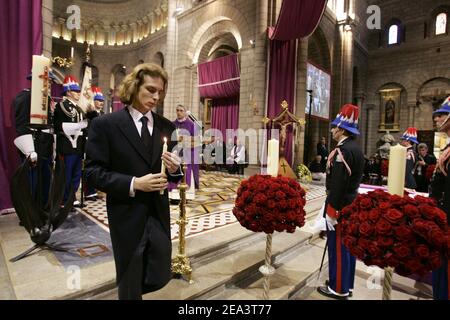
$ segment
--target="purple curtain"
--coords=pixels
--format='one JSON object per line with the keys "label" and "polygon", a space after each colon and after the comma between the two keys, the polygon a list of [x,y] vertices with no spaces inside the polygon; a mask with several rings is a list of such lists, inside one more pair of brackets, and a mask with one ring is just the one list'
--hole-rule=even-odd
{"label": "purple curtain", "polygon": [[[268,117],[272,118],[279,114],[281,110],[281,103],[284,99],[288,102],[290,111],[293,112],[294,106],[296,75],[295,71],[297,67],[296,62],[297,57],[296,48],[296,39],[309,36],[315,30],[319,23],[325,9],[327,0],[284,0],[281,9],[277,24],[274,28],[269,28],[270,47],[269,58],[268,110]],[[285,157],[291,166],[293,163],[293,152],[292,148],[293,136],[292,126],[288,126],[285,150]]]}
{"label": "purple curtain", "polygon": [[240,74],[237,53],[219,58],[209,62],[203,63],[198,65],[199,87],[200,95],[201,97],[214,99],[218,98],[233,97],[239,95],[240,89]]}
{"label": "purple curtain", "polygon": [[221,99],[213,99],[213,105],[211,109],[211,128],[219,129],[222,133],[224,142],[227,142],[226,129],[232,129],[237,130],[239,123],[239,96]]}
{"label": "purple curtain", "polygon": [[[270,41],[270,57],[271,59],[269,69],[269,83],[268,88],[269,92],[268,99],[268,118],[274,118],[281,112],[281,104],[283,100],[288,101],[289,109],[293,113],[294,104],[296,75],[296,40],[284,41],[272,40],[274,41]],[[293,156],[292,148],[293,136],[292,126],[288,126],[285,150],[285,158],[292,166]]]}
{"label": "purple curtain", "polygon": [[31,71],[33,54],[42,54],[42,0],[1,0],[0,5],[0,94],[0,144],[1,148],[0,159],[0,211],[6,208],[10,208],[12,205],[10,198],[9,183],[11,177],[18,164],[18,153],[12,142],[15,138],[14,117],[12,110],[12,102],[17,93],[26,87],[30,87],[30,83],[26,78]]}
{"label": "purple curtain", "polygon": [[313,33],[319,23],[326,6],[327,0],[284,0],[281,9],[275,29],[271,30],[270,38],[278,40],[291,40],[306,37]]}

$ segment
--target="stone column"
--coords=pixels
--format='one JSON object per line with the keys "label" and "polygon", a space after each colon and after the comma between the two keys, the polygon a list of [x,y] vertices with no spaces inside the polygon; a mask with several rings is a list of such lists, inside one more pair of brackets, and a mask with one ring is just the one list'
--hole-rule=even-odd
{"label": "stone column", "polygon": [[53,0],[42,0],[42,9],[43,31],[43,47],[42,51],[43,55],[49,58],[52,56],[52,42],[53,20]]}
{"label": "stone column", "polygon": [[169,77],[168,91],[165,99],[164,106],[164,116],[169,119],[175,118],[174,99],[174,88],[175,80],[174,75],[176,56],[175,57],[176,52],[177,24],[177,18],[175,15],[176,4],[176,0],[169,0],[168,5],[168,15],[167,38],[167,51],[165,57],[165,69],[168,73]]}
{"label": "stone column", "polygon": [[[308,44],[308,38],[304,39],[298,40],[297,58],[297,82],[295,114],[297,118],[308,120],[305,111],[307,96],[307,85],[306,81],[307,73]],[[307,123],[305,126],[297,125],[296,135],[294,137],[294,164],[293,168],[296,168],[300,164],[304,162],[305,141],[305,133],[306,125],[311,125]],[[311,150],[311,146],[309,146],[309,150]],[[310,139],[312,141],[311,136]]]}

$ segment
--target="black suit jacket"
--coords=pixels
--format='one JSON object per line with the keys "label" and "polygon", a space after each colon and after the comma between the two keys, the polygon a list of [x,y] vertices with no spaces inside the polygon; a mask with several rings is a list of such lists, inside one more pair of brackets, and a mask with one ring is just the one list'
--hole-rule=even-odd
{"label": "black suit jacket", "polygon": [[[170,265],[171,250],[170,217],[168,196],[167,189],[162,197],[159,192],[146,193],[137,191],[134,198],[129,196],[130,186],[133,177],[140,177],[150,173],[160,173],[163,142],[163,136],[168,138],[168,149],[172,150],[176,143],[170,139],[175,128],[172,122],[158,115],[153,112],[154,124],[152,136],[153,142],[153,149],[151,155],[147,150],[142,141],[128,109],[128,107],[120,111],[95,118],[90,125],[87,146],[86,176],[89,182],[97,189],[107,193],[107,208],[110,231],[116,266],[117,282],[119,282],[127,267],[133,254],[136,250],[143,235],[147,219],[150,214],[160,222],[159,226],[167,237],[166,241],[149,244],[157,247],[160,254],[147,260],[144,269],[148,271],[147,278],[152,283],[144,283],[144,287],[151,288],[147,291],[159,289],[169,281],[171,276]],[[182,176],[172,176],[167,173],[169,182],[178,182]]]}

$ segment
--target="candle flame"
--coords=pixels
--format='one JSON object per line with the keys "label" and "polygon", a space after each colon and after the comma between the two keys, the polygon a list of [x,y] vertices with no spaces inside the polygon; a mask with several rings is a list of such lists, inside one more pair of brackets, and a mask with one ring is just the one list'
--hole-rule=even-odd
{"label": "candle flame", "polygon": [[167,141],[167,139],[168,138],[164,137],[164,143],[168,142]]}

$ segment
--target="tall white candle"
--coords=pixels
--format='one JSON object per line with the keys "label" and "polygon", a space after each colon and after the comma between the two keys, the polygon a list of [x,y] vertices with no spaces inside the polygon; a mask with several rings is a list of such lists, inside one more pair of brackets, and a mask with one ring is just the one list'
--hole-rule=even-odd
{"label": "tall white candle", "polygon": [[43,56],[33,55],[32,59],[32,78],[31,97],[30,120],[30,124],[46,125],[48,120],[47,118],[48,114],[48,95],[50,94],[50,90],[49,73],[51,64],[49,59]]}
{"label": "tall white candle", "polygon": [[267,166],[267,174],[276,177],[278,176],[279,158],[279,141],[275,139],[271,139],[268,143],[268,147]]}
{"label": "tall white candle", "polygon": [[404,192],[405,177],[406,167],[406,154],[407,148],[400,145],[397,145],[390,148],[389,164],[388,179],[388,192],[392,195],[397,194],[395,195],[403,196]]}
{"label": "tall white candle", "polygon": [[[164,137],[164,141],[162,153],[163,155],[166,151],[167,153],[168,148],[167,143],[167,139],[168,138]],[[165,166],[164,162],[162,160],[161,167],[161,174],[164,174],[165,172],[166,167]],[[164,190],[161,190],[160,193],[160,195],[163,195],[164,194]]]}
{"label": "tall white candle", "polygon": [[75,57],[74,56],[74,48],[72,45],[71,50],[71,58]]}

